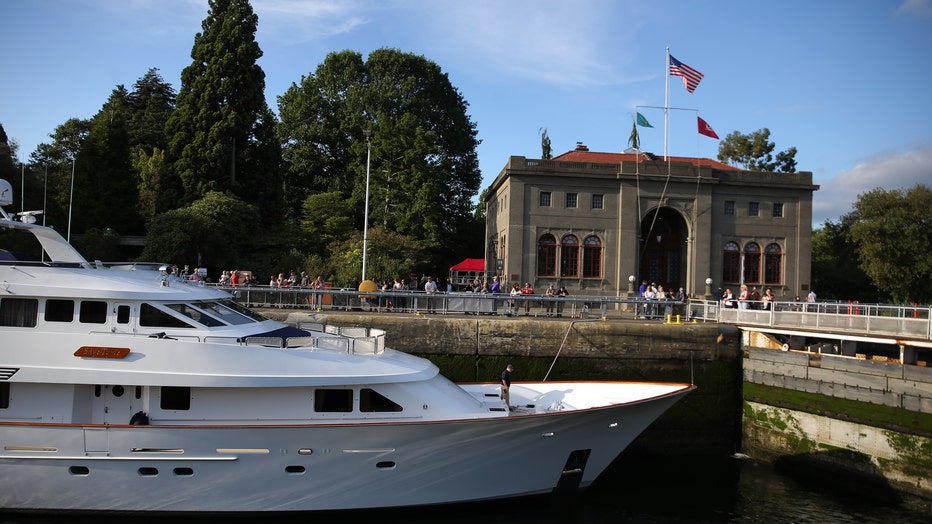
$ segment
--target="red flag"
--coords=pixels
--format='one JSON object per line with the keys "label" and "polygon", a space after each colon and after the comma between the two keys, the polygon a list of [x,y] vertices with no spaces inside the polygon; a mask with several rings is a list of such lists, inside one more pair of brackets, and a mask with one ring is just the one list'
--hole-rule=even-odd
{"label": "red flag", "polygon": [[715,132],[707,122],[700,117],[697,117],[698,121],[698,132],[701,134],[712,138],[719,139],[718,135]]}

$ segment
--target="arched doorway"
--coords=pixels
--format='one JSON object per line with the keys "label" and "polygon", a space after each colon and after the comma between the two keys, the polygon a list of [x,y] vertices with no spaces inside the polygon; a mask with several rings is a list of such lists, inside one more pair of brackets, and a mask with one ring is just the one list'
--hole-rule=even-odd
{"label": "arched doorway", "polygon": [[662,207],[649,211],[641,223],[640,245],[641,249],[639,265],[640,279],[655,283],[675,292],[680,287],[687,288],[687,245],[688,232],[686,222],[678,212],[668,207]]}

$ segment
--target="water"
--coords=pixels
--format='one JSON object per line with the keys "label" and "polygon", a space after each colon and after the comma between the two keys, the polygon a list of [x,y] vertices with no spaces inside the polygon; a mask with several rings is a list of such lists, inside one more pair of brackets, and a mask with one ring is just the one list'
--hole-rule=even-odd
{"label": "water", "polygon": [[[423,510],[387,510],[309,516],[219,517],[182,518],[139,515],[115,517],[83,516],[68,519],[71,524],[113,524],[117,523],[176,524],[262,523],[293,524],[365,523],[379,521],[402,521],[408,523],[434,523],[472,524],[483,522],[516,524],[535,523],[718,523],[727,522],[826,523],[837,522],[927,524],[932,513],[932,501],[895,493],[887,487],[859,482],[845,482],[851,476],[837,473],[820,474],[807,470],[790,472],[779,466],[752,460],[727,457],[680,457],[644,458],[627,454],[588,491],[574,500],[542,497]],[[0,519],[0,524],[49,524],[61,522],[61,516],[12,515]],[[507,474],[508,464],[503,462],[501,474]]]}

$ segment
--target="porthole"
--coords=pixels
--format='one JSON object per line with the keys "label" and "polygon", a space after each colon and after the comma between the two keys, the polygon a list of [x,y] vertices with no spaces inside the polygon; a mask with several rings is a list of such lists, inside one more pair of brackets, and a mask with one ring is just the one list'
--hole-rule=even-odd
{"label": "porthole", "polygon": [[157,476],[159,473],[158,469],[154,467],[139,467],[138,470],[138,475],[146,477]]}
{"label": "porthole", "polygon": [[301,455],[311,455],[313,452],[313,450],[308,448],[302,448],[298,450],[298,454]]}
{"label": "porthole", "polygon": [[122,397],[125,391],[124,392],[124,387],[121,385],[114,385],[112,389],[112,394],[116,397]]}
{"label": "porthole", "polygon": [[286,466],[285,471],[290,474],[302,474],[306,471],[304,466],[298,465],[289,465],[291,466]]}
{"label": "porthole", "polygon": [[69,473],[73,475],[80,476],[87,476],[89,473],[89,468],[85,466],[70,466],[69,469]]}
{"label": "porthole", "polygon": [[376,468],[383,469],[394,469],[396,465],[394,461],[381,461],[376,464]]}
{"label": "porthole", "polygon": [[177,467],[173,469],[173,474],[177,476],[193,476],[194,472],[192,468],[188,467]]}

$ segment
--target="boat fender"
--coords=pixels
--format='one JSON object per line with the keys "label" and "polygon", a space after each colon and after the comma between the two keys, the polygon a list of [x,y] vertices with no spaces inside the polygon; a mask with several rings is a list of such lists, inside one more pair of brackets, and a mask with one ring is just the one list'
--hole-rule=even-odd
{"label": "boat fender", "polygon": [[139,425],[148,425],[149,421],[148,416],[142,411],[137,411],[131,418],[129,423],[134,426]]}

